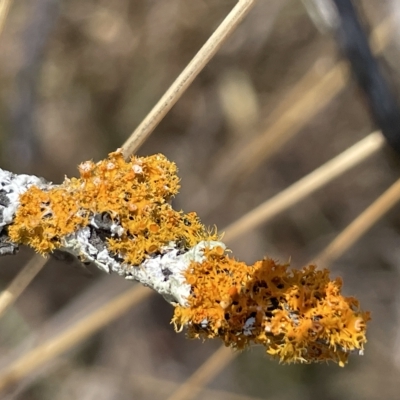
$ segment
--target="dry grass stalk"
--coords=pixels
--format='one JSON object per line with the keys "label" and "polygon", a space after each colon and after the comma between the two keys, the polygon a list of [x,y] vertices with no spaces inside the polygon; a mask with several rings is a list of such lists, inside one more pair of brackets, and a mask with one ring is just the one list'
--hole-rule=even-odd
{"label": "dry grass stalk", "polygon": [[219,49],[235,30],[238,25],[256,3],[256,0],[239,0],[237,4],[210,37],[204,45],[186,67],[146,117],[127,140],[122,147],[123,153],[125,158],[129,158],[145,141],[173,106],[176,103],[193,81]]}
{"label": "dry grass stalk", "polygon": [[196,397],[207,384],[213,379],[235,358],[237,353],[232,352],[232,350],[223,346],[222,346],[212,354],[192,375],[169,396],[167,400],[190,400]]}
{"label": "dry grass stalk", "polygon": [[[132,388],[135,389],[142,387],[146,389],[151,388],[155,390],[153,397],[157,396],[157,398],[164,398],[180,385],[170,380],[160,378],[149,375],[135,374],[131,380],[133,383]],[[202,390],[202,395],[195,398],[202,399],[234,400],[261,400],[261,398],[252,396],[235,393],[224,390],[207,388],[207,389]],[[197,390],[192,385],[191,390]],[[185,399],[189,399],[191,397],[185,397]]]}
{"label": "dry grass stalk", "polygon": [[332,262],[340,257],[362,237],[375,224],[400,201],[400,178],[364,211],[346,228],[318,255],[314,258],[316,263],[325,267],[329,266]]}
{"label": "dry grass stalk", "polygon": [[370,157],[383,147],[385,142],[380,132],[374,132],[342,153],[329,161],[309,174],[278,194],[252,210],[225,228],[224,240],[228,242],[265,223],[277,215],[300,201],[344,173]]}
{"label": "dry grass stalk", "polygon": [[83,318],[59,334],[34,348],[20,357],[0,372],[0,391],[1,391],[21,380],[35,370],[56,357],[80,343],[91,335],[123,314],[135,305],[149,296],[150,290],[142,286],[136,285],[111,301],[104,306],[87,315]]}
{"label": "dry grass stalk", "polygon": [[2,316],[5,312],[16,300],[27,287],[34,278],[42,269],[46,263],[47,259],[37,254],[31,258],[31,259],[18,274],[9,285],[7,288],[0,293],[0,316]]}
{"label": "dry grass stalk", "polygon": [[[324,108],[341,92],[348,82],[349,74],[347,63],[340,61],[324,72],[322,77],[313,68],[305,74],[270,114],[267,121],[267,129],[244,146],[235,147],[232,154],[226,155],[225,159],[217,169],[220,171],[216,177],[218,181],[226,179],[230,176],[239,176],[248,175],[253,171],[263,162],[274,154],[293,137],[315,116]],[[384,50],[389,43],[392,31],[393,16],[389,16],[375,27],[371,33],[371,40],[375,53],[378,54]]]}
{"label": "dry grass stalk", "polygon": [[13,0],[2,0],[0,3],[0,38],[4,28],[5,22],[7,18],[12,1]]}

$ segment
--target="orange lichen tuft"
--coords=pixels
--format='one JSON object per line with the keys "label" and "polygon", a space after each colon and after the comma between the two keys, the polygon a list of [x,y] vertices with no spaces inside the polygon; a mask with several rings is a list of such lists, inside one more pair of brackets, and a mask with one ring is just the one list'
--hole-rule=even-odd
{"label": "orange lichen tuft", "polygon": [[343,297],[340,293],[341,285],[340,279],[331,281],[327,270],[319,271],[313,265],[300,270],[288,270],[288,265],[280,265],[269,259],[256,262],[252,267],[219,253],[218,249],[208,250],[206,261],[192,264],[186,273],[186,279],[191,285],[191,294],[188,300],[189,307],[176,306],[173,321],[177,330],[181,330],[183,325],[188,325],[188,335],[193,338],[202,337],[212,338],[219,337],[228,345],[241,350],[252,343],[262,344],[267,348],[267,352],[285,362],[308,362],[333,360],[344,366],[350,351],[355,350],[361,351],[366,340],[365,333],[366,323],[369,319],[369,313],[360,311],[356,299]]}
{"label": "orange lichen tuft", "polygon": [[122,234],[108,238],[108,246],[111,253],[119,255],[129,265],[138,265],[150,254],[158,251],[161,247],[173,242],[188,250],[202,240],[214,240],[217,234],[210,233],[201,223],[195,213],[186,214],[173,210],[168,201],[178,192],[179,184],[176,165],[168,160],[161,154],[142,158],[133,157],[130,162],[125,162],[120,151],[109,154],[108,159],[95,163],[90,160],[79,165],[80,178],[66,179],[63,184],[46,191],[33,186],[20,196],[20,206],[17,211],[13,224],[9,226],[8,232],[11,239],[15,242],[29,245],[42,254],[48,253],[61,246],[62,238],[89,224],[92,217],[99,214],[105,213],[122,228]]}

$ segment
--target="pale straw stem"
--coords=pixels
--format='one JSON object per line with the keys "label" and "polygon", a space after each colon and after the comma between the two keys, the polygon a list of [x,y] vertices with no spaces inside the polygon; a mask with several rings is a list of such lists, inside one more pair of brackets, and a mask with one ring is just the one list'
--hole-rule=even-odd
{"label": "pale straw stem", "polygon": [[[143,388],[145,389],[152,388],[156,390],[154,396],[159,396],[156,398],[163,398],[168,393],[179,386],[176,382],[170,381],[172,380],[163,379],[149,375],[145,375],[134,373],[130,379],[130,382],[132,382],[132,390]],[[206,388],[201,388],[202,393],[202,397],[198,398],[210,399],[227,400],[262,400],[262,398],[236,393],[231,392],[226,390]]]}
{"label": "pale straw stem", "polygon": [[[291,90],[271,112],[268,118],[268,126],[261,134],[250,141],[239,149],[235,148],[235,153],[228,155],[218,168],[216,180],[223,180],[228,174],[241,177],[248,175],[257,168],[260,164],[279,151],[287,142],[304,128],[306,124],[331,102],[344,88],[348,84],[349,70],[346,61],[340,61],[324,72],[323,77],[313,67],[295,84]],[[371,32],[371,45],[376,55],[381,52],[388,46],[393,28],[394,18],[392,14],[379,23]]]}
{"label": "pale straw stem", "polygon": [[1,36],[4,28],[5,22],[7,18],[12,1],[13,0],[1,0],[0,3],[0,38]]}
{"label": "pale straw stem", "polygon": [[257,0],[240,0],[210,37],[182,72],[146,117],[122,146],[123,154],[126,159],[136,152],[138,148],[142,145],[157,126],[190,85],[193,81],[219,49],[235,30],[238,25],[243,19],[255,4]]}
{"label": "pale straw stem", "polygon": [[346,228],[313,260],[321,267],[328,267],[334,261],[340,257],[364,235],[371,229],[371,227],[399,202],[400,198],[400,178],[364,211]]}
{"label": "pale straw stem", "polygon": [[0,373],[0,391],[13,384],[19,381],[43,365],[48,361],[53,359],[89,337],[94,333],[117,318],[122,315],[152,293],[150,289],[144,287],[136,284],[134,287],[126,291],[108,303],[83,318],[59,334],[34,348],[26,353],[6,367]]}
{"label": "pale straw stem", "polygon": [[333,180],[370,157],[383,147],[385,142],[380,132],[373,132],[365,138],[315,170],[262,204],[240,218],[225,228],[224,242],[231,241],[266,222],[302,200],[317,190],[326,185]]}
{"label": "pale straw stem", "polygon": [[17,275],[8,286],[7,288],[0,293],[0,317],[5,313],[7,309],[11,306],[26,288],[35,277],[42,269],[46,263],[47,259],[37,254],[38,255],[33,256],[30,260]]}
{"label": "pale straw stem", "polygon": [[213,379],[235,358],[236,354],[232,350],[223,345],[219,349],[212,354],[191,376],[170,395],[167,400],[190,400],[196,397],[207,384]]}

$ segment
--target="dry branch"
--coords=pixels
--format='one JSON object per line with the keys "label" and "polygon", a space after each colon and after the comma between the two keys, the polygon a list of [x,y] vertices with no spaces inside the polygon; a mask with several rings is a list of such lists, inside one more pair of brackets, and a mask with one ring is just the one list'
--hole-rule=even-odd
{"label": "dry branch", "polygon": [[196,214],[173,210],[170,199],[178,193],[179,183],[174,164],[161,155],[132,159],[126,163],[122,151],[116,151],[104,160],[97,163],[90,161],[79,164],[80,178],[67,179],[60,185],[53,185],[40,178],[0,171],[1,197],[1,226],[5,244],[3,253],[13,253],[18,244],[29,245],[44,256],[55,250],[70,252],[84,262],[92,262],[107,273],[115,272],[129,280],[135,280],[154,289],[175,307],[173,322],[178,332],[186,326],[190,337],[218,337],[233,348],[242,349],[253,343],[264,344],[268,353],[286,362],[305,362],[333,360],[343,366],[352,350],[362,353],[365,340],[365,330],[369,315],[359,309],[358,302],[353,298],[345,298],[340,293],[341,279],[330,280],[328,271],[309,266],[299,270],[292,270],[269,259],[265,259],[249,266],[230,257],[215,231],[208,230],[200,221]]}

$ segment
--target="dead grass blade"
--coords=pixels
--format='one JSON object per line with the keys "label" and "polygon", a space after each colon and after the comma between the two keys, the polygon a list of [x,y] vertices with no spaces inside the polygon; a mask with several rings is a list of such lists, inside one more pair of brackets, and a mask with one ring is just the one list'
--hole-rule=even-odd
{"label": "dead grass blade", "polygon": [[239,0],[236,5],[211,36],[162,97],[146,117],[122,146],[122,150],[125,158],[129,158],[140,147],[186,90],[223,44],[235,30],[238,25],[254,5],[257,0]]}
{"label": "dead grass blade", "polygon": [[230,176],[236,176],[242,179],[256,169],[260,163],[274,154],[295,135],[315,116],[330,103],[333,98],[344,88],[348,78],[348,68],[344,62],[340,62],[329,69],[322,78],[313,66],[296,84],[284,99],[272,112],[268,119],[268,127],[259,135],[240,148],[234,148],[234,154],[226,157],[224,162],[216,168],[218,172],[216,178],[217,182],[226,180]]}
{"label": "dead grass blade", "polygon": [[233,352],[232,350],[222,345],[219,349],[212,354],[191,376],[170,395],[167,400],[189,400],[195,398],[205,386],[221,372],[235,357],[237,353]]}
{"label": "dead grass blade", "polygon": [[4,27],[9,11],[12,1],[13,0],[2,0],[0,3],[0,37],[1,37]]}
{"label": "dead grass blade", "polygon": [[0,392],[11,385],[16,383],[47,362],[70,349],[117,318],[122,315],[132,307],[146,298],[152,293],[150,289],[136,285],[103,306],[90,313],[57,335],[53,337],[29,351],[0,371]]}
{"label": "dead grass blade", "polygon": [[315,258],[315,264],[325,267],[330,265],[335,260],[341,256],[351,247],[378,221],[400,201],[400,179],[399,179],[362,213],[347,227],[318,255]]}
{"label": "dead grass blade", "polygon": [[[137,389],[138,385],[143,391],[148,390],[149,387],[155,389],[154,396],[151,392],[148,396],[153,395],[154,398],[165,398],[166,394],[172,392],[175,388],[179,386],[176,382],[169,380],[157,378],[149,375],[140,375],[136,374],[129,379],[133,383],[132,390]],[[204,389],[202,395],[197,398],[225,400],[260,400],[262,398],[230,392],[224,390],[208,389]],[[191,390],[196,390],[196,387],[192,387]],[[190,397],[184,397],[187,399]]]}
{"label": "dead grass blade", "polygon": [[[228,176],[244,177],[252,172],[263,162],[276,152],[295,135],[316,115],[324,108],[341,92],[348,82],[349,72],[347,64],[342,60],[326,71],[322,77],[313,68],[300,80],[271,113],[267,121],[267,128],[259,135],[245,145],[234,149],[232,154],[225,154],[225,161],[216,167],[218,174],[215,178],[217,182],[228,179]],[[384,50],[389,42],[393,19],[393,15],[384,20],[374,28],[371,34],[372,46],[376,54]]]}
{"label": "dead grass blade", "polygon": [[268,221],[280,213],[292,206],[352,168],[364,161],[382,148],[385,142],[380,132],[374,132],[337,156],[315,170],[262,204],[240,218],[225,228],[224,240],[228,242],[233,240],[253,229]]}
{"label": "dead grass blade", "polygon": [[5,313],[7,309],[11,306],[26,288],[34,278],[42,269],[46,263],[47,259],[37,254],[31,258],[31,259],[18,274],[9,285],[7,288],[0,293],[0,317]]}

